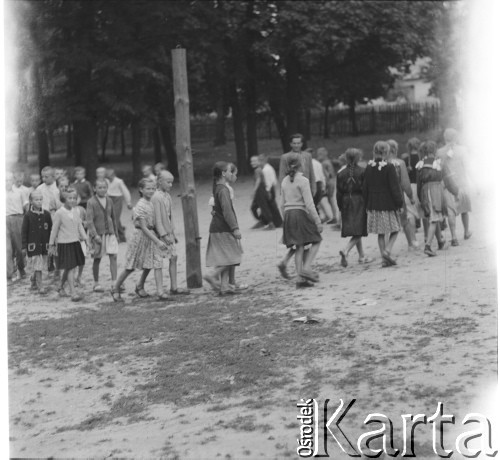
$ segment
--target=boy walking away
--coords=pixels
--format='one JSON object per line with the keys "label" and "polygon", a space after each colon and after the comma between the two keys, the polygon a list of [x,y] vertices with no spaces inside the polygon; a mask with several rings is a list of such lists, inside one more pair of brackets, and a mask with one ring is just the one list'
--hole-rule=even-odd
{"label": "boy walking away", "polygon": [[163,252],[164,256],[169,259],[170,294],[177,295],[189,294],[190,290],[179,288],[177,284],[177,257],[175,245],[177,241],[174,224],[172,217],[172,201],[169,193],[172,187],[174,177],[168,170],[161,170],[157,177],[157,184],[158,188],[151,198],[154,210],[154,224],[156,232],[160,239],[167,245],[167,249]]}
{"label": "boy walking away", "polygon": [[47,258],[50,235],[52,227],[52,221],[50,213],[42,208],[43,197],[40,191],[33,191],[30,195],[30,208],[24,216],[22,227],[22,248],[23,254],[28,256],[29,265],[32,271],[31,282],[31,290],[38,290],[39,294],[45,294],[46,290],[42,284],[42,272],[47,266]]}
{"label": "boy walking away", "polygon": [[13,258],[15,258],[19,272],[19,278],[26,278],[24,258],[22,251],[22,241],[21,236],[24,210],[23,205],[23,198],[20,191],[13,188],[14,182],[14,176],[9,172],[6,177],[6,229],[8,237],[7,241],[7,245],[11,247],[12,255],[7,258],[7,276],[9,281],[12,279],[16,269],[13,263]]}
{"label": "boy walking away", "polygon": [[107,196],[108,186],[107,181],[102,179],[95,182],[95,195],[90,198],[87,204],[87,227],[90,238],[92,258],[94,259],[93,264],[94,292],[104,292],[104,288],[99,283],[99,269],[101,260],[105,255],[109,255],[112,286],[116,281],[117,275],[118,234],[115,214],[111,198]]}
{"label": "boy walking away", "polygon": [[90,182],[85,179],[86,173],[85,167],[77,166],[74,171],[75,179],[72,185],[77,192],[80,198],[79,205],[86,209],[88,201],[93,195],[93,190]]}
{"label": "boy walking away", "polygon": [[264,183],[266,195],[265,196],[269,210],[270,210],[272,221],[264,229],[274,229],[282,226],[283,221],[276,202],[277,188],[277,180],[276,173],[273,167],[269,164],[267,155],[261,154],[259,157],[259,161],[262,168],[262,175]]}
{"label": "boy walking away", "polygon": [[108,195],[113,203],[114,211],[117,227],[118,237],[118,241],[122,243],[126,242],[125,229],[121,223],[121,217],[124,200],[129,210],[132,209],[131,198],[130,193],[123,180],[117,177],[113,169],[106,169],[106,177],[108,181]]}

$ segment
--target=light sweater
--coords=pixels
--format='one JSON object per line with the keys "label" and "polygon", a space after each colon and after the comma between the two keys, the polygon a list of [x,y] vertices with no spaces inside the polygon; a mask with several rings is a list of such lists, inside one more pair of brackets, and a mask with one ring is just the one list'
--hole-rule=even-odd
{"label": "light sweater", "polygon": [[76,207],[69,210],[63,206],[56,211],[53,218],[53,224],[50,236],[49,244],[53,245],[57,241],[58,244],[64,244],[76,242],[87,239],[79,213]]}
{"label": "light sweater", "polygon": [[42,208],[54,214],[55,211],[61,207],[60,197],[60,193],[55,181],[51,185],[47,185],[44,183],[40,184],[36,189],[41,192],[43,196]]}
{"label": "light sweater", "polygon": [[108,180],[108,190],[107,194],[111,197],[116,197],[123,196],[126,203],[128,206],[131,202],[131,196],[129,191],[122,179],[116,177],[111,181]]}
{"label": "light sweater", "polygon": [[296,172],[293,183],[288,175],[284,177],[281,186],[281,208],[283,215],[285,211],[295,209],[301,209],[309,213],[309,214],[318,226],[321,222],[321,221],[314,204],[311,192],[309,180],[300,172]]}
{"label": "light sweater", "polygon": [[172,203],[171,198],[168,192],[164,192],[158,189],[153,195],[150,202],[153,204],[154,212],[154,222],[156,231],[161,238],[168,236],[175,238],[175,231],[172,219]]}

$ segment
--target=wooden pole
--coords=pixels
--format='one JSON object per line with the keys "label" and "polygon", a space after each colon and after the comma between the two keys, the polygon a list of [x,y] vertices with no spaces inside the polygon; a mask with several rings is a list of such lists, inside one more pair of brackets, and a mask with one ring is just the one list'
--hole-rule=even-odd
{"label": "wooden pole", "polygon": [[177,48],[172,50],[172,59],[175,115],[176,135],[176,153],[178,164],[184,222],[186,246],[186,269],[187,287],[192,288],[198,288],[202,286],[200,250],[200,241],[198,221],[192,155],[190,140],[190,129],[189,102],[186,59],[186,49]]}

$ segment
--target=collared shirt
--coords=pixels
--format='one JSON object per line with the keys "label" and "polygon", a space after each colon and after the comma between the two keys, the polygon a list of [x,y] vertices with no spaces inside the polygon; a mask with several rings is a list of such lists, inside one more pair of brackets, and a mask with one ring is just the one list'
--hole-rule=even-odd
{"label": "collared shirt", "polygon": [[15,187],[17,186],[13,185],[13,190],[17,190],[21,193],[23,202],[23,206],[24,206],[29,203],[29,196],[31,191],[30,188],[26,187],[27,186],[22,185],[19,187]]}
{"label": "collared shirt", "polygon": [[60,201],[60,193],[58,188],[55,182],[54,182],[49,186],[44,183],[40,184],[36,189],[41,192],[43,197],[42,208],[49,211],[52,214],[61,207],[62,203]]}
{"label": "collared shirt", "polygon": [[273,187],[277,185],[277,178],[276,173],[273,167],[268,163],[267,163],[263,166],[262,171],[266,191],[270,191]]}
{"label": "collared shirt", "polygon": [[20,191],[17,189],[12,188],[10,191],[6,191],[6,216],[17,215],[21,215],[24,213],[23,202],[23,197]]}
{"label": "collared shirt", "polygon": [[324,186],[326,183],[326,179],[324,173],[322,164],[317,160],[313,158],[312,161],[313,169],[316,182],[321,182]]}
{"label": "collared shirt", "polygon": [[126,204],[131,204],[131,197],[130,193],[123,180],[117,177],[116,177],[111,181],[108,180],[108,190],[107,194],[111,197],[116,197],[123,196]]}

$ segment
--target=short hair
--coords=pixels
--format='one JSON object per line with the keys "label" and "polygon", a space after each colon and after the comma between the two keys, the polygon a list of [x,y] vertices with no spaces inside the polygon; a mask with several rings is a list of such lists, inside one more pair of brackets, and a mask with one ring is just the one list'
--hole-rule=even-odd
{"label": "short hair", "polygon": [[114,169],[112,168],[102,168],[105,169],[105,174],[110,175],[115,173]]}
{"label": "short hair", "polygon": [[47,166],[43,168],[42,167],[41,174],[49,174],[53,176],[54,174],[54,168],[51,167],[51,166]]}
{"label": "short hair", "polygon": [[155,184],[154,180],[149,178],[143,178],[139,181],[138,186],[138,188],[141,189],[145,188],[146,185],[151,184]]}
{"label": "short hair", "polygon": [[164,163],[160,162],[159,162],[154,165],[154,168],[161,168],[161,170],[165,170],[166,169],[166,165]]}
{"label": "short hair", "polygon": [[233,163],[229,163],[231,173],[236,173],[238,170],[237,166]]}
{"label": "short hair", "polygon": [[101,166],[97,168],[96,169],[96,174],[97,172],[97,171],[102,170],[105,172],[106,172],[106,168]]}
{"label": "short hair", "polygon": [[31,202],[34,196],[37,195],[42,196],[43,199],[43,195],[41,191],[36,189],[32,191],[31,191],[29,195],[29,201]]}
{"label": "short hair", "polygon": [[104,179],[96,179],[94,183],[94,188],[97,187],[97,184],[102,184],[102,183],[106,185],[107,188],[108,186],[108,182]]}
{"label": "short hair", "polygon": [[70,186],[69,187],[61,191],[60,198],[61,203],[65,203],[68,195],[75,193],[78,198],[78,193],[76,189]]}
{"label": "short hair", "polygon": [[300,138],[302,143],[304,143],[305,139],[303,135],[299,133],[294,133],[296,134],[292,134],[289,138],[289,142],[292,143],[293,139]]}
{"label": "short hair", "polygon": [[78,166],[74,168],[74,173],[81,172],[85,173],[86,171],[86,169],[85,168],[81,166]]}
{"label": "short hair", "polygon": [[20,177],[22,177],[24,179],[25,174],[23,174],[25,173],[21,171],[17,171],[13,173],[15,179],[16,179]]}
{"label": "short hair", "polygon": [[452,142],[456,142],[456,141],[458,137],[458,133],[455,129],[451,128],[447,128],[444,132],[444,134],[443,136],[446,143]]}
{"label": "short hair", "polygon": [[420,139],[417,138],[417,137],[413,137],[409,139],[407,143],[407,148],[408,152],[418,150],[421,143]]}
{"label": "short hair", "polygon": [[170,171],[163,169],[158,175],[158,177],[159,179],[164,178],[174,180],[174,176],[170,173]]}
{"label": "short hair", "polygon": [[40,174],[36,173],[32,173],[31,175],[30,173],[30,179],[35,178],[33,177],[40,178]]}
{"label": "short hair", "polygon": [[152,169],[152,166],[148,164],[145,165],[144,164],[141,168],[141,171],[143,171],[147,168],[150,169]]}

